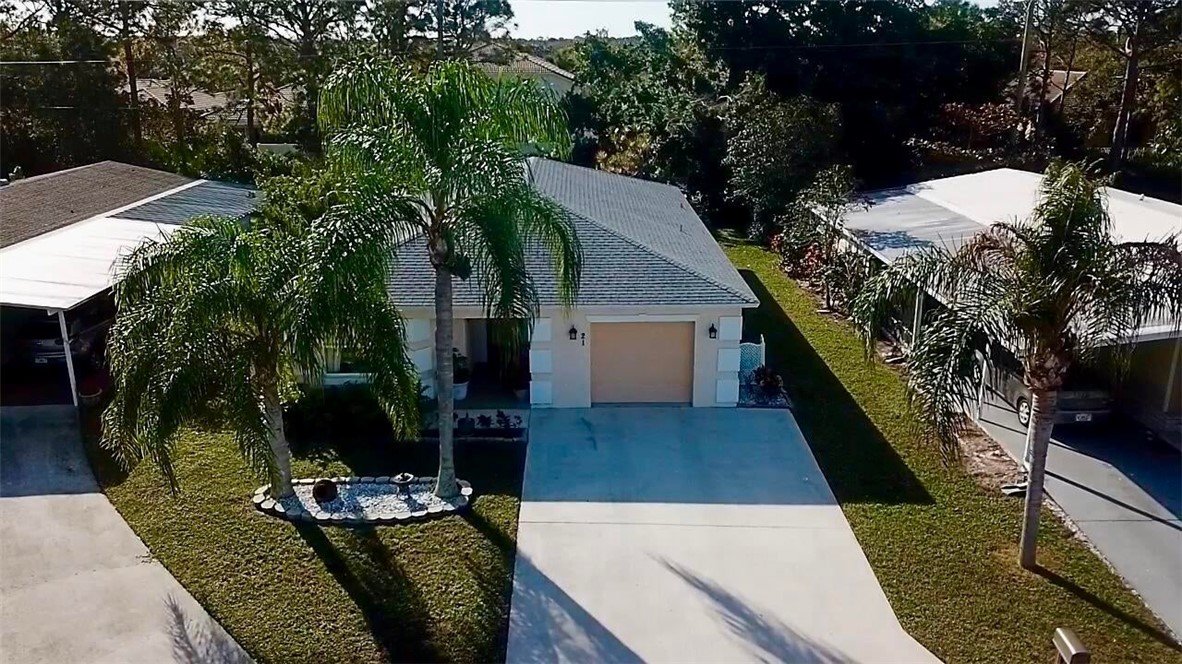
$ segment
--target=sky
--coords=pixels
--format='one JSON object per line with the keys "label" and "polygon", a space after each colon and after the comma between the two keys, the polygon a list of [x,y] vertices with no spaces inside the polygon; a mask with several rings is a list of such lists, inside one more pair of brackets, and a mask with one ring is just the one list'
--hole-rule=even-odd
{"label": "sky", "polygon": [[634,21],[643,21],[663,27],[670,27],[670,11],[667,0],[511,0],[517,28],[510,33],[517,38],[571,37],[603,29],[612,37],[635,36]]}
{"label": "sky", "polygon": [[[510,34],[517,38],[571,37],[603,29],[612,37],[635,36],[634,21],[643,21],[663,27],[670,27],[670,11],[667,0],[511,0],[517,26]],[[995,5],[997,0],[975,0],[977,4],[985,6]]]}

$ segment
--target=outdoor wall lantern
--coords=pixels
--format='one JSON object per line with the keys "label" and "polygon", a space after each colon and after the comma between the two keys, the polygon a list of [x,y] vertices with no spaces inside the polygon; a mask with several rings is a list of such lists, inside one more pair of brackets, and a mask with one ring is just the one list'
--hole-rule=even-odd
{"label": "outdoor wall lantern", "polygon": [[717,327],[712,323],[708,329],[708,335],[710,339],[717,339],[718,333]]}
{"label": "outdoor wall lantern", "polygon": [[568,333],[570,340],[574,341],[578,339],[578,331],[574,325],[572,325]]}

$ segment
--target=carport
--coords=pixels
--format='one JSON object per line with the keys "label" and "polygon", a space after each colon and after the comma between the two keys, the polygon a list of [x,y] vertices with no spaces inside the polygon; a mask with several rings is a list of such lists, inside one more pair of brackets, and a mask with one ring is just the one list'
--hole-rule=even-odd
{"label": "carport", "polygon": [[0,253],[0,304],[12,314],[12,308],[41,312],[56,319],[64,358],[64,379],[68,380],[73,405],[78,406],[78,371],[73,356],[77,339],[71,335],[72,316],[82,306],[107,293],[115,283],[119,258],[146,240],[165,238],[193,217],[203,214],[244,215],[254,207],[254,189],[205,181],[114,162],[103,162],[20,181],[0,188],[0,219],[3,223]]}
{"label": "carport", "polygon": [[[926,248],[939,247],[953,252],[994,223],[1028,219],[1035,208],[1042,176],[1037,173],[1005,168],[921,182],[898,188],[870,192],[863,197],[865,205],[848,213],[843,220],[846,242],[887,266],[907,255]],[[1136,346],[1130,371],[1115,387],[1123,410],[1157,433],[1181,446],[1182,401],[1177,398],[1182,391],[1182,322],[1160,318],[1149,322],[1128,339],[1112,339],[1110,344],[1133,342]],[[1106,188],[1114,241],[1134,242],[1158,238],[1182,231],[1182,206],[1112,188]],[[906,328],[898,341],[907,347],[922,335],[925,313],[944,305],[940,293],[916,293],[915,298],[899,309],[900,327]],[[978,401],[985,395],[983,382]]]}

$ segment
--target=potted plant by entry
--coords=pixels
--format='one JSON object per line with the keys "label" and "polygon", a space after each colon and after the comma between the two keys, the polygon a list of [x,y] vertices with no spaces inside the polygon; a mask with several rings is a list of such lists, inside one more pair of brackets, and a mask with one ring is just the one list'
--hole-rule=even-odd
{"label": "potted plant by entry", "polygon": [[109,378],[103,373],[96,372],[84,377],[80,382],[78,386],[78,394],[80,402],[83,406],[92,407],[99,404],[109,384]]}
{"label": "potted plant by entry", "polygon": [[460,401],[466,399],[468,391],[468,387],[471,376],[471,371],[468,358],[459,352],[458,349],[453,349],[453,397],[455,401]]}

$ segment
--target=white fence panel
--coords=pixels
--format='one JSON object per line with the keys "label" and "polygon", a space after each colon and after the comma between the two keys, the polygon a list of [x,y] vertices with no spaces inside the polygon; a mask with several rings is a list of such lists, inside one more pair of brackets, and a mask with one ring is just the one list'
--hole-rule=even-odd
{"label": "white fence panel", "polygon": [[764,338],[761,334],[759,343],[751,343],[749,342],[740,344],[740,367],[739,374],[740,380],[744,383],[750,383],[754,369],[766,363],[766,343]]}

